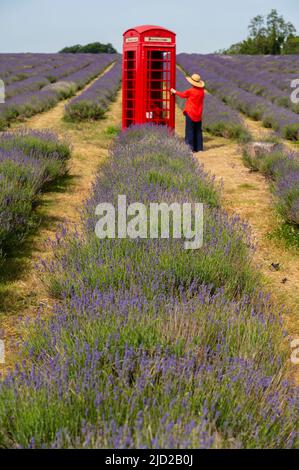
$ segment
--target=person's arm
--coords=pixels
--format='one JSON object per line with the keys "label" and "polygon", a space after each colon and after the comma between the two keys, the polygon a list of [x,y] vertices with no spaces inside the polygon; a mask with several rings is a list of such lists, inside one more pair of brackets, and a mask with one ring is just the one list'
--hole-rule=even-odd
{"label": "person's arm", "polygon": [[171,93],[175,94],[181,98],[185,98],[184,99],[189,97],[190,95],[190,90],[188,89],[183,92],[180,92],[172,88],[170,91],[171,91]]}

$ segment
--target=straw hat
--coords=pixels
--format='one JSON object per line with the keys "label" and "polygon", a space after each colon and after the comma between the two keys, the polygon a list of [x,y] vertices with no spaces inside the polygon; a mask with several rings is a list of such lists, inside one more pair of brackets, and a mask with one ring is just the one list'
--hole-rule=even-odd
{"label": "straw hat", "polygon": [[205,86],[205,82],[202,80],[201,79],[200,75],[196,74],[194,74],[190,77],[186,77],[186,80],[191,84],[194,86],[199,88],[203,88]]}

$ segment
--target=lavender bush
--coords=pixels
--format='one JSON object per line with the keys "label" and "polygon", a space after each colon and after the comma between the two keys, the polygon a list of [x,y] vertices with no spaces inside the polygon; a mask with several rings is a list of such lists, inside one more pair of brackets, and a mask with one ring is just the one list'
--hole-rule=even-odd
{"label": "lavender bush", "polygon": [[102,119],[106,112],[111,101],[115,98],[116,94],[119,89],[121,81],[121,63],[119,59],[118,61],[107,73],[102,76],[89,88],[79,96],[72,99],[65,109],[65,119],[69,121],[77,121],[93,119],[94,120]]}
{"label": "lavender bush", "polygon": [[276,199],[276,205],[279,212],[286,221],[299,226],[299,165],[298,154],[291,152],[283,146],[279,146],[273,153],[254,155],[245,148],[243,154],[243,161],[248,167],[256,171],[260,171],[272,180],[273,184],[273,189]]}
{"label": "lavender bush", "polygon": [[[250,264],[247,229],[237,220],[231,220],[219,207],[217,190],[212,180],[197,163],[187,146],[166,129],[147,125],[134,127],[119,136],[95,184],[83,211],[83,232],[68,235],[64,230],[57,238],[55,245],[56,259],[50,264],[44,263],[45,276],[50,287],[61,299],[50,318],[45,319],[42,313],[29,329],[23,354],[24,362],[0,384],[0,445],[5,447],[152,448],[285,448],[298,447],[298,392],[284,377],[286,356],[282,349],[283,337],[279,313],[263,293],[258,293],[258,280]],[[192,254],[184,249],[182,240],[98,240],[95,235],[95,207],[100,202],[115,202],[118,194],[127,194],[128,202],[179,201],[200,201],[205,203],[205,243],[202,249]]]}
{"label": "lavender bush", "polygon": [[33,220],[33,206],[41,190],[49,183],[66,174],[67,170],[67,163],[70,156],[70,149],[67,143],[58,139],[55,135],[49,132],[29,131],[21,131],[17,133],[0,133],[0,251],[2,255],[15,246],[24,236],[31,227]]}
{"label": "lavender bush", "polygon": [[8,99],[20,93],[28,92],[33,91],[37,91],[39,90],[48,84],[49,84],[49,80],[47,78],[39,76],[33,76],[21,81],[14,82],[14,83],[6,87],[6,99]]}

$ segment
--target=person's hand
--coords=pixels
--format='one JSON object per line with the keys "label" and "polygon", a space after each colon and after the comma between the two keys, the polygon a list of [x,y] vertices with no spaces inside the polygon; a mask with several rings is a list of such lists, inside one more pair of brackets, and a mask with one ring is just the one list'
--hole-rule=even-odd
{"label": "person's hand", "polygon": [[172,94],[176,94],[176,90],[173,88],[171,88],[170,91]]}

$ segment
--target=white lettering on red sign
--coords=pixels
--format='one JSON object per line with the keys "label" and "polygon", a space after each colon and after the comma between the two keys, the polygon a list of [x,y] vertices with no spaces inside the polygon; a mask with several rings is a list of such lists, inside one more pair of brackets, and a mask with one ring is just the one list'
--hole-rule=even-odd
{"label": "white lettering on red sign", "polygon": [[171,42],[171,38],[155,37],[145,37],[145,42],[162,42],[166,43],[167,41],[167,43]]}

